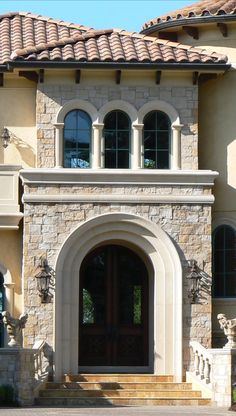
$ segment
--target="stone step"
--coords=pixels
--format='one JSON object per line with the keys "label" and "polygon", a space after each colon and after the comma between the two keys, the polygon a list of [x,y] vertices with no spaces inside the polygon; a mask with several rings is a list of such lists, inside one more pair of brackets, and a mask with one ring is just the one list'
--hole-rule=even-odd
{"label": "stone step", "polygon": [[93,398],[89,397],[79,398],[70,398],[66,397],[56,398],[41,397],[36,400],[36,404],[42,406],[59,406],[57,407],[65,406],[69,407],[92,406],[153,406],[193,406],[208,405],[211,403],[210,399],[194,398],[142,398],[136,397],[128,398],[124,398],[110,397],[109,399],[103,398]]}
{"label": "stone step", "polygon": [[62,389],[97,390],[104,390],[129,389],[137,390],[135,389],[141,390],[145,389],[146,390],[170,390],[174,391],[185,390],[192,390],[192,383],[185,383],[163,382],[142,382],[138,381],[134,382],[116,382],[102,381],[98,383],[96,382],[65,382],[63,383],[49,382],[45,384],[46,389]]}
{"label": "stone step", "polygon": [[201,398],[201,392],[192,390],[186,391],[176,391],[168,390],[170,391],[150,390],[113,390],[94,390],[62,389],[56,389],[52,390],[42,390],[40,393],[40,397],[55,398],[68,398],[91,397],[100,398],[98,397],[107,398],[118,398],[116,397],[125,398],[134,398],[132,397],[141,398],[153,399],[160,398],[197,398]]}
{"label": "stone step", "polygon": [[73,375],[67,374],[69,375],[65,375],[64,380],[66,382],[87,382],[85,381],[92,382],[134,382],[173,382],[173,376],[169,375],[163,375],[141,374],[81,374]]}
{"label": "stone step", "polygon": [[64,382],[57,383],[53,382],[46,383],[45,389],[40,391],[36,404],[43,406],[113,406],[163,406],[186,405],[190,406],[209,405],[212,401],[209,399],[202,399],[201,392],[192,390],[192,383],[177,383],[173,382],[173,376],[169,375],[165,376],[148,374],[79,374],[77,375],[65,375]]}

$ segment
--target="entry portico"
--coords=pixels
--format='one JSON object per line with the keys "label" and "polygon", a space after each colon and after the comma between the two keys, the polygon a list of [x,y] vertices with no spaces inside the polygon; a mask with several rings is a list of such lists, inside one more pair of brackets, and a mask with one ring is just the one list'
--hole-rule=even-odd
{"label": "entry portico", "polygon": [[157,374],[174,374],[177,380],[181,380],[182,376],[182,268],[176,248],[166,233],[162,230],[160,226],[138,216],[124,213],[112,213],[98,216],[87,221],[70,234],[59,253],[56,264],[55,326],[55,366],[56,376],[59,380],[63,373],[78,373],[79,316],[79,276],[81,263],[87,254],[94,248],[106,243],[117,244],[132,248],[143,260],[148,271],[149,287],[149,365],[142,368],[129,368],[128,371],[145,372],[153,372]]}

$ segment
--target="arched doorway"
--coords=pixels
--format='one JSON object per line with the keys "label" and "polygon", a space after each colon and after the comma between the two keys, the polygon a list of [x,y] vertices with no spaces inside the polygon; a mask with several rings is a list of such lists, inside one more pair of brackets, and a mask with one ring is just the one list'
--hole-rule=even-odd
{"label": "arched doorway", "polygon": [[105,367],[109,372],[109,367],[139,367],[148,366],[148,272],[142,259],[131,249],[120,245],[112,244],[107,244],[91,251],[82,262],[80,274],[79,349],[79,366],[89,370],[93,367]]}
{"label": "arched doorway", "polygon": [[108,244],[120,244],[135,250],[146,265],[149,277],[149,314],[148,318],[149,330],[149,365],[145,372],[154,372],[154,374],[173,374],[176,381],[182,381],[182,267],[178,253],[172,241],[159,225],[139,216],[121,212],[100,215],[90,219],[81,224],[68,236],[59,252],[55,267],[56,275],[55,308],[54,320],[55,378],[58,382],[65,373],[75,374],[84,370],[79,365],[78,347],[80,335],[79,330],[79,312],[80,306],[79,297],[80,289],[79,285],[80,281],[79,275],[83,261],[90,252],[96,247]]}

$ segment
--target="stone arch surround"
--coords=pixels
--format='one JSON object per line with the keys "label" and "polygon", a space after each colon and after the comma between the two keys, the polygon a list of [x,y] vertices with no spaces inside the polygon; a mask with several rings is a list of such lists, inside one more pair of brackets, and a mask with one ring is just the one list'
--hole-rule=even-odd
{"label": "stone arch surround", "polygon": [[124,213],[113,213],[98,216],[86,221],[70,234],[64,243],[59,253],[56,263],[56,282],[54,324],[55,376],[58,381],[64,373],[78,373],[78,350],[79,328],[78,320],[79,314],[79,272],[82,261],[88,252],[97,245],[116,241],[123,242],[137,248],[142,253],[149,265],[148,269],[153,274],[152,313],[151,317],[153,330],[151,346],[152,354],[152,371],[156,374],[173,374],[177,381],[182,380],[182,268],[176,248],[168,236],[159,225],[141,217]]}

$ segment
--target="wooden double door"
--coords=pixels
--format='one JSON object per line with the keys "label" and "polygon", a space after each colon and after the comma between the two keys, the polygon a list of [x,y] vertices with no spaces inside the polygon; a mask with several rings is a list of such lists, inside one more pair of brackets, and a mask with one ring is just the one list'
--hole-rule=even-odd
{"label": "wooden double door", "polygon": [[107,245],[98,248],[89,253],[82,263],[80,277],[80,293],[79,366],[95,366],[148,366],[148,274],[144,263],[138,255],[128,248],[118,245]]}

